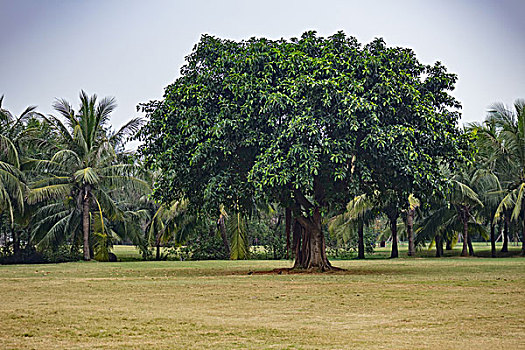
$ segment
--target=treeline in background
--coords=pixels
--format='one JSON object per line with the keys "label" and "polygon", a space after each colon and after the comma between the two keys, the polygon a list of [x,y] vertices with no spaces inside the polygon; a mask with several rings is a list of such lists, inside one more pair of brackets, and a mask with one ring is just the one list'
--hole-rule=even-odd
{"label": "treeline in background", "polygon": [[[143,119],[133,118],[117,131],[111,127],[110,117],[117,104],[113,98],[98,99],[81,91],[79,108],[75,108],[66,100],[56,100],[53,105],[57,115],[44,116],[34,107],[29,107],[20,115],[13,115],[4,105],[4,98],[0,98],[0,263],[33,263],[84,260],[114,261],[120,258],[111,252],[115,244],[133,245],[139,248],[143,259],[292,259],[294,252],[292,238],[285,226],[287,210],[273,203],[254,201],[251,213],[227,212],[222,206],[209,213],[192,211],[184,199],[168,203],[159,203],[150,196],[157,174],[148,169],[137,154],[125,148],[126,142],[133,139],[143,124]],[[491,242],[490,256],[496,256],[509,251],[509,245],[523,240],[525,217],[523,203],[525,188],[525,102],[519,99],[511,108],[498,103],[492,105],[483,121],[465,126],[465,132],[472,134],[477,149],[473,159],[448,175],[446,197],[438,196],[424,202],[413,196],[408,199],[409,206],[401,210],[394,222],[387,217],[388,203],[380,204],[367,200],[366,195],[356,196],[348,205],[345,212],[326,215],[323,220],[329,256],[337,258],[363,257],[391,241],[394,226],[399,240],[408,241],[408,255],[415,255],[417,250],[435,249],[435,256],[441,256],[460,241],[463,245],[462,255],[475,255],[473,242]],[[496,240],[503,243],[496,250]]]}

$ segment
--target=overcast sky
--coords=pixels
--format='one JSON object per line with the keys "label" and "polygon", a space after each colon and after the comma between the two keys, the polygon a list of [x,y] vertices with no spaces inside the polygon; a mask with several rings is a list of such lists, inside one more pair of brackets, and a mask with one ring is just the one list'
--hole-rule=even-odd
{"label": "overcast sky", "polygon": [[326,37],[340,30],[355,37],[362,43],[367,43],[375,37],[383,37],[388,45],[411,47],[422,62],[430,64],[438,60],[460,77],[454,95],[463,103],[463,121],[483,120],[488,105],[497,101],[509,104],[519,97],[525,97],[525,0],[477,1],[390,1],[316,1],[300,0],[218,1],[70,0],[0,0],[0,95],[5,94],[4,107],[19,115],[27,105],[37,105],[41,113],[52,113],[52,104],[55,98],[65,98],[77,107],[79,90],[83,89],[90,94],[97,93],[100,97],[115,96],[119,105],[112,118],[116,128],[135,115],[137,103],[162,98],[164,87],[176,79],[186,56],[203,33],[239,40],[255,36],[273,38],[300,36],[304,31],[315,30]]}

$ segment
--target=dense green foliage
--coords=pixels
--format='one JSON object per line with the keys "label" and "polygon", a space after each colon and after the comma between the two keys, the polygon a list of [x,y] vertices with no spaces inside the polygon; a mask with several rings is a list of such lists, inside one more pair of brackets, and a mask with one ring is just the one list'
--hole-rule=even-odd
{"label": "dense green foliage", "polygon": [[[250,258],[295,259],[295,268],[332,269],[326,253],[341,257],[371,255],[376,243],[392,242],[391,257],[398,257],[398,239],[409,240],[409,257],[428,244],[442,257],[444,244],[449,251],[460,240],[463,244],[462,255],[475,255],[472,240],[491,240],[493,257],[497,256],[495,241],[502,236],[504,254],[511,240],[523,240],[525,233],[525,102],[518,100],[512,109],[495,103],[484,122],[457,128],[460,104],[450,94],[457,79],[440,64],[422,65],[410,49],[388,46],[379,38],[364,46],[342,32],[326,38],[307,31],[299,38],[275,40],[256,38],[238,42],[204,35],[187,58],[180,77],[166,89],[164,99],[139,105],[149,121],[136,117],[114,132],[109,120],[116,105],[113,98],[98,99],[81,91],[79,109],[75,111],[66,100],[55,100],[54,107],[59,116],[43,116],[30,106],[17,118],[0,104],[0,238],[2,263],[68,261],[82,255],[85,260],[115,261],[112,244],[125,242],[139,247],[144,259],[246,259]],[[144,141],[137,155],[124,149],[127,139],[135,137]]]}
{"label": "dense green foliage", "polygon": [[162,174],[155,187],[155,197],[167,202],[184,196],[194,207],[212,209],[224,205],[237,210],[250,210],[254,197],[276,202],[294,209],[294,216],[302,228],[302,248],[296,251],[301,267],[330,268],[324,253],[321,219],[332,211],[341,211],[350,199],[361,192],[372,195],[379,191],[388,201],[397,218],[398,208],[404,206],[410,192],[422,196],[443,193],[445,180],[439,167],[443,164],[453,168],[458,161],[465,161],[469,153],[469,141],[457,127],[459,103],[448,93],[453,89],[456,78],[439,63],[429,66],[421,64],[410,49],[388,47],[380,38],[362,47],[355,38],[339,33],[327,38],[319,37],[313,32],[307,32],[299,39],[282,40],[254,39],[238,42],[204,35],[189,56],[179,78],[166,89],[164,100],[151,102],[142,106],[151,121],[141,130],[142,152],[151,166],[162,169]]}
{"label": "dense green foliage", "polygon": [[266,195],[300,189],[306,195],[313,195],[315,175],[322,181],[327,198],[348,202],[347,193],[361,182],[352,177],[352,168],[360,176],[359,180],[383,189],[390,189],[393,182],[419,191],[440,187],[439,164],[446,158],[450,164],[464,155],[466,142],[456,125],[459,114],[452,109],[460,105],[446,92],[452,89],[456,78],[441,65],[427,66],[420,64],[411,50],[388,47],[379,39],[362,48],[355,39],[340,33],[328,38],[321,38],[306,32],[301,39],[273,41],[261,38],[238,43],[204,35],[181,71],[182,76],[166,89],[165,100],[144,105],[152,120],[142,132],[147,159],[165,171],[156,188],[158,197],[167,200],[184,195],[200,205],[249,200],[254,191]]}

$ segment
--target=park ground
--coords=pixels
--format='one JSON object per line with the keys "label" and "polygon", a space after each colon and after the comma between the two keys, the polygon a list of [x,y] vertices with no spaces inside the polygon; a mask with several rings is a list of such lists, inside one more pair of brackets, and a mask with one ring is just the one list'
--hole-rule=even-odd
{"label": "park ground", "polygon": [[[346,271],[321,274],[267,274],[258,272],[291,266],[291,261],[200,261],[122,262],[112,263],[84,262],[49,265],[22,265],[0,266],[0,347],[6,349],[325,349],[525,349],[525,258],[517,257],[497,258],[461,258],[453,256],[444,258],[418,258],[350,260],[332,261]],[[116,247],[121,253],[128,248]]]}

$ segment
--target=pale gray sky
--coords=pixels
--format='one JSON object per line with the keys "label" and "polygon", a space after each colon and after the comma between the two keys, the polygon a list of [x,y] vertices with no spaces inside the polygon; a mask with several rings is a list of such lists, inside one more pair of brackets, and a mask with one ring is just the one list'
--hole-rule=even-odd
{"label": "pale gray sky", "polygon": [[174,81],[186,56],[203,33],[239,40],[255,36],[274,38],[300,36],[305,30],[315,30],[325,37],[341,30],[365,43],[382,36],[388,45],[411,47],[423,63],[443,62],[450,71],[459,75],[455,96],[463,103],[463,121],[483,120],[488,104],[499,101],[510,104],[517,98],[525,98],[525,0],[480,1],[453,0],[447,1],[343,1],[283,0],[235,1],[85,0],[0,0],[0,95],[5,94],[4,106],[18,115],[27,105],[38,105],[39,110],[46,114],[52,112],[51,105],[55,98],[65,98],[77,106],[79,89],[102,96],[116,96],[119,106],[112,118],[116,128],[136,114],[136,104],[162,97],[164,87]]}

